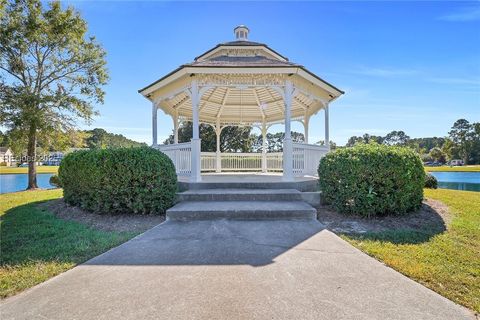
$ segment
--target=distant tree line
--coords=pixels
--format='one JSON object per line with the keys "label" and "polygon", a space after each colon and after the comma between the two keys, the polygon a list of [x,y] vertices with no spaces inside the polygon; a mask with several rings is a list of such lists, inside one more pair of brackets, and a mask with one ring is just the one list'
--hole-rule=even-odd
{"label": "distant tree line", "polygon": [[[350,147],[358,143],[375,143],[387,145],[405,146],[413,149],[421,156],[423,161],[432,161],[443,163],[455,159],[461,159],[467,164],[480,164],[480,123],[471,123],[464,119],[459,119],[453,125],[447,137],[412,138],[403,131],[393,131],[384,136],[380,136],[365,134],[361,136],[352,136],[348,141],[345,147]],[[220,138],[220,152],[261,152],[263,143],[261,134],[252,133],[252,127],[248,126],[240,127],[230,126],[223,129]],[[202,152],[216,152],[216,135],[213,127],[206,124],[200,124],[200,137],[202,141]],[[267,133],[267,152],[282,152],[284,133]],[[178,129],[179,142],[189,142],[192,136],[192,122],[183,122]],[[292,140],[296,142],[304,142],[304,134],[292,131]],[[173,132],[163,143],[170,144],[174,142]],[[329,141],[332,149],[337,147],[334,141]],[[315,143],[323,146],[325,141],[321,140]]]}
{"label": "distant tree line", "polygon": [[[65,151],[71,148],[78,148],[101,149],[119,147],[132,147],[145,146],[146,144],[129,139],[122,135],[108,132],[101,128],[96,128],[92,130],[70,130],[66,132],[57,131],[46,135],[40,135],[37,144],[37,153],[42,154],[54,151]],[[0,146],[5,147],[10,147],[15,155],[22,155],[26,154],[27,146],[28,142],[25,136],[18,134],[14,130],[4,132],[0,131]]]}
{"label": "distant tree line", "polygon": [[[252,133],[252,126],[228,126],[223,129],[220,136],[220,152],[261,152],[263,144],[263,138],[261,134]],[[200,128],[201,150],[205,152],[216,152],[216,134],[213,126],[206,124],[200,124]],[[281,152],[283,149],[283,144],[284,132],[277,133],[267,133],[267,152]],[[179,143],[190,141],[192,136],[192,123],[188,121],[182,122],[178,130],[178,135]],[[291,134],[293,142],[304,142],[304,134],[292,130]],[[164,144],[174,144],[174,134],[172,133],[164,142]]]}
{"label": "distant tree line", "polygon": [[471,123],[464,119],[459,119],[454,123],[449,132],[447,137],[411,138],[402,131],[393,131],[384,136],[378,136],[366,134],[362,136],[352,136],[348,141],[346,145],[348,147],[352,146],[358,143],[369,143],[374,142],[379,144],[404,146],[412,148],[421,156],[423,161],[433,161],[441,163],[445,163],[454,159],[459,159],[463,160],[465,164],[480,164],[480,123]]}

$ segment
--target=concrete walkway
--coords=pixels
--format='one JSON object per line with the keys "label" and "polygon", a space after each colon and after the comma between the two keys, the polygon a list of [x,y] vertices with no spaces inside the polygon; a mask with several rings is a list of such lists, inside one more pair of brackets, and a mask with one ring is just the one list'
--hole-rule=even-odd
{"label": "concrete walkway", "polygon": [[410,320],[429,319],[441,320],[474,319],[472,313],[398,273],[357,250],[314,221],[218,221],[166,222],[122,245],[36,287],[2,302],[1,319],[264,319],[406,319]]}

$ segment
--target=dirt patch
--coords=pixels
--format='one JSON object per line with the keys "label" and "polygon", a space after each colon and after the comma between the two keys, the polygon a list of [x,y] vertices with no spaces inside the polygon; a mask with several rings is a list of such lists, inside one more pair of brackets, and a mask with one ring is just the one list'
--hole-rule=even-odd
{"label": "dirt patch", "polygon": [[358,216],[344,215],[335,211],[330,207],[326,206],[319,207],[317,213],[317,218],[320,223],[324,224],[327,229],[337,233],[355,233],[378,232],[390,230],[408,229],[417,230],[421,230],[426,228],[433,229],[439,232],[445,231],[450,221],[450,216],[448,212],[448,207],[441,202],[435,200],[427,199],[423,201],[422,206],[418,211],[402,216],[388,216],[368,219]]}
{"label": "dirt patch", "polygon": [[147,215],[129,214],[113,215],[101,215],[85,211],[77,207],[70,206],[63,201],[63,199],[59,199],[57,200],[51,200],[39,205],[40,207],[45,209],[54,214],[59,218],[66,220],[76,221],[89,226],[95,229],[106,231],[129,232],[143,232],[165,221],[165,215]]}

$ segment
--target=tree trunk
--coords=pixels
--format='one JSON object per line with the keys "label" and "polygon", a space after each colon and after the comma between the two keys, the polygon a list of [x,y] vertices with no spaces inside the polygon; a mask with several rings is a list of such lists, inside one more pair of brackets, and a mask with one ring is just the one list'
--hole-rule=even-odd
{"label": "tree trunk", "polygon": [[36,145],[37,141],[36,128],[36,124],[31,124],[28,135],[28,146],[27,150],[28,170],[28,183],[27,190],[38,189],[36,171]]}

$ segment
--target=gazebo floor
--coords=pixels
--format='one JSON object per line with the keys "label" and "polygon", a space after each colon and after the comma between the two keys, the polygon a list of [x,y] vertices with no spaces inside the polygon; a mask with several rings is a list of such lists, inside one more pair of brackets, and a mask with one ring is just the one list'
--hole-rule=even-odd
{"label": "gazebo floor", "polygon": [[223,173],[206,173],[202,174],[202,182],[190,182],[188,176],[178,176],[180,190],[218,189],[230,189],[234,188],[243,189],[295,189],[303,192],[312,191],[317,191],[318,178],[313,176],[307,176],[295,177],[294,181],[288,182],[282,180],[282,173],[228,172]]}

